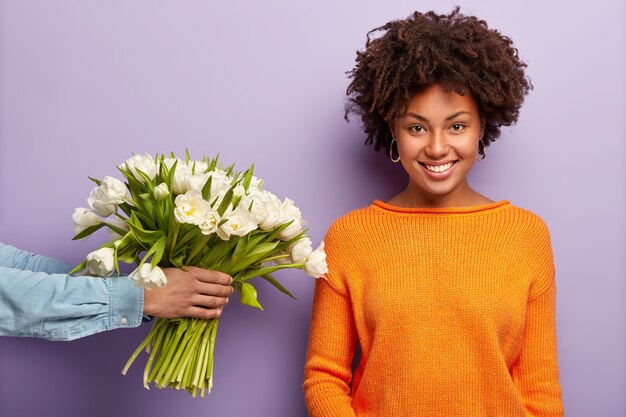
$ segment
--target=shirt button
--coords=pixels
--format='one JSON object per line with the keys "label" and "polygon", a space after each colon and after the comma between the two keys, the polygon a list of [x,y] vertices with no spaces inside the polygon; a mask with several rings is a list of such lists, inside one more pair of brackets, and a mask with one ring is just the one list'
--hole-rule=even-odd
{"label": "shirt button", "polygon": [[126,324],[128,323],[128,319],[126,317],[122,317],[120,320],[121,325],[122,324]]}

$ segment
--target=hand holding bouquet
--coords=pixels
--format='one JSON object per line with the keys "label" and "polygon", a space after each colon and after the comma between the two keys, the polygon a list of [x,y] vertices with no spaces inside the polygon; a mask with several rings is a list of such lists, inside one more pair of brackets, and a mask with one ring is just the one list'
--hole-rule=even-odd
{"label": "hand holding bouquet", "polygon": [[[290,292],[272,276],[273,272],[287,268],[299,268],[315,278],[323,276],[327,271],[323,242],[313,251],[311,239],[306,236],[300,211],[290,199],[280,201],[274,194],[262,189],[262,181],[253,175],[253,166],[243,173],[235,172],[233,166],[224,169],[218,162],[218,158],[197,160],[184,159],[145,155],[134,155],[118,167],[126,182],[107,176],[100,180],[91,178],[96,184],[87,201],[90,208],[77,208],[74,213],[76,239],[84,238],[104,227],[109,228],[115,238],[90,254],[73,271],[86,270],[90,275],[107,276],[119,271],[119,262],[138,265],[129,276],[148,290],[167,283],[162,267],[194,266],[223,272],[232,276],[235,289],[241,292],[241,303],[261,309],[255,288],[249,281],[255,277],[264,279],[280,291],[293,298]],[[211,390],[214,352],[218,319],[205,320],[188,318],[164,319],[158,318],[150,332],[131,357],[124,368],[124,374],[144,348],[149,354],[144,373],[144,385],[147,389],[151,381],[161,388],[168,386],[187,390],[194,396]]]}

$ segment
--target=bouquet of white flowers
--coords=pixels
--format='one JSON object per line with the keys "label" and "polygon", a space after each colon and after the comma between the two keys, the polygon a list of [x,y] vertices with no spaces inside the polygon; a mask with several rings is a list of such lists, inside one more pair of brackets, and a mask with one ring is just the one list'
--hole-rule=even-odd
{"label": "bouquet of white flowers", "polygon": [[[117,167],[124,177],[126,182],[107,176],[100,180],[89,177],[97,184],[87,200],[90,209],[77,207],[73,215],[76,239],[85,238],[103,227],[109,228],[115,238],[90,254],[72,272],[86,270],[90,275],[107,276],[119,271],[119,262],[138,265],[129,276],[147,289],[167,284],[162,267],[176,267],[195,266],[223,272],[232,276],[235,289],[241,292],[241,303],[261,309],[256,290],[249,280],[258,277],[265,280],[282,292],[293,298],[289,291],[272,276],[273,272],[286,268],[299,268],[315,278],[323,276],[327,270],[323,241],[314,251],[310,239],[306,236],[300,211],[290,199],[280,201],[275,195],[261,188],[263,181],[253,175],[253,166],[243,173],[235,172],[233,166],[224,169],[215,159],[190,160],[188,152],[184,160],[171,155],[135,155]],[[160,388],[170,387],[187,390],[195,397],[199,391],[202,397],[206,390],[211,391],[214,350],[218,319],[205,320],[188,318],[166,319],[158,318],[150,332],[130,358],[123,370],[123,375],[143,349],[150,353],[144,371],[144,385],[147,389],[152,381]]]}

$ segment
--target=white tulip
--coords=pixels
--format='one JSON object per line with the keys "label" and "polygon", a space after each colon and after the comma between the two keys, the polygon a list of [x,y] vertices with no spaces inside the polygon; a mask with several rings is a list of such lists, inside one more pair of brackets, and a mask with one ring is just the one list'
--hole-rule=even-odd
{"label": "white tulip", "polygon": [[230,235],[243,236],[258,228],[258,224],[254,220],[251,214],[246,210],[238,207],[229,214],[226,222],[217,229],[218,236],[223,240],[229,240]]}
{"label": "white tulip", "polygon": [[263,180],[253,175],[250,182],[249,191],[258,190],[259,190],[262,185],[263,181]]}
{"label": "white tulip", "polygon": [[293,263],[304,263],[312,252],[313,250],[312,246],[312,242],[309,237],[304,237],[296,242],[296,243],[292,245],[290,252]]}
{"label": "white tulip", "polygon": [[75,209],[72,218],[75,224],[73,228],[75,235],[81,232],[87,228],[101,223],[102,219],[92,211],[85,208],[79,207]]}
{"label": "white tulip", "polygon": [[86,255],[86,270],[89,275],[103,277],[111,275],[114,270],[114,249],[110,248],[101,248]]}
{"label": "white tulip", "polygon": [[160,201],[161,200],[165,199],[169,194],[169,189],[166,183],[160,183],[160,184],[156,186],[153,190],[153,194],[155,198],[156,199]]}
{"label": "white tulip", "polygon": [[190,173],[186,165],[183,161],[179,161],[175,169],[172,181],[172,189],[173,193],[178,195],[186,193],[189,189],[187,179],[189,177]]}
{"label": "white tulip", "polygon": [[201,230],[201,233],[205,235],[209,235],[216,232],[218,230],[218,226],[221,219],[217,211],[213,210],[209,210],[205,215],[201,223],[198,225]]}
{"label": "white tulip", "polygon": [[241,196],[243,197],[246,193],[244,186],[240,183],[234,187],[233,191],[233,195],[236,196]]}
{"label": "white tulip", "polygon": [[113,177],[105,176],[100,185],[94,188],[91,192],[87,201],[90,207],[101,217],[107,217],[113,214],[117,211],[117,205],[123,203],[126,197],[127,192],[126,185],[121,181]]}
{"label": "white tulip", "polygon": [[302,217],[300,209],[295,205],[293,201],[286,197],[284,201],[281,205],[281,211],[285,219],[296,219],[302,222]]}
{"label": "white tulip", "polygon": [[295,238],[298,234],[302,232],[303,229],[300,220],[296,219],[292,219],[290,224],[284,229],[279,233],[278,237],[285,241]]}
{"label": "white tulip", "polygon": [[147,176],[150,180],[154,179],[157,173],[157,164],[151,155],[146,153],[142,155],[135,154],[119,167],[129,170],[140,183],[145,183],[145,179],[140,175],[138,171],[140,171]]}
{"label": "white tulip", "polygon": [[255,190],[244,196],[242,198],[239,204],[239,206],[244,208],[248,210],[255,220],[259,224],[267,217],[268,211],[268,206],[262,193],[260,190]]}
{"label": "white tulip", "polygon": [[280,209],[281,202],[275,195],[270,192],[263,190],[252,190],[248,195],[243,198],[241,204],[246,208],[250,207],[251,202],[252,204],[251,213],[262,230],[268,231],[282,223],[282,219]]}
{"label": "white tulip", "polygon": [[208,168],[208,163],[204,161],[189,161],[189,169],[192,174],[195,175],[203,174]]}
{"label": "white tulip", "polygon": [[228,176],[223,170],[218,170],[210,172],[211,182],[211,188],[210,192],[211,196],[211,200],[213,200],[217,197],[220,197],[220,201],[226,193],[230,188],[232,184],[233,178]]}
{"label": "white tulip", "polygon": [[198,225],[204,222],[205,217],[210,210],[210,206],[208,202],[202,198],[200,191],[192,190],[177,196],[175,200],[175,204],[174,215],[177,222],[181,223],[185,223]]}
{"label": "white tulip", "polygon": [[292,200],[286,198],[280,207],[280,216],[281,218],[280,225],[291,221],[290,225],[285,228],[278,236],[283,240],[288,240],[292,239],[300,233],[302,232],[302,227],[303,221],[301,215],[300,209],[294,204]]}
{"label": "white tulip", "polygon": [[177,168],[180,164],[184,164],[184,161],[183,161],[178,158],[173,158],[167,157],[169,158],[163,158],[163,160],[159,159],[159,163],[163,163],[170,171],[174,163],[178,161],[177,166]]}
{"label": "white tulip", "polygon": [[317,278],[323,277],[328,271],[326,260],[326,254],[324,250],[324,242],[322,241],[319,247],[312,252],[307,258],[304,265],[304,269],[307,274],[312,277]]}
{"label": "white tulip", "polygon": [[129,277],[134,280],[136,286],[142,286],[149,291],[155,287],[164,287],[168,281],[163,270],[157,266],[153,268],[149,262],[146,262],[130,274]]}
{"label": "white tulip", "polygon": [[186,185],[186,190],[194,190],[201,191],[205,185],[209,177],[209,174],[197,174],[193,175],[189,175],[185,177]]}

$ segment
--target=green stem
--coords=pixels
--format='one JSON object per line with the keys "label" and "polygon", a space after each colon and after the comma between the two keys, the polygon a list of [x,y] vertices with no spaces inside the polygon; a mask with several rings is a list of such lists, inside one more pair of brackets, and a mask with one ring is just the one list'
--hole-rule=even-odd
{"label": "green stem", "polygon": [[[195,387],[197,387],[200,381],[200,377],[202,373],[202,370],[205,365],[205,352],[207,348],[208,339],[206,330],[206,326],[204,330],[203,328],[202,337],[200,343],[200,348],[198,356],[199,362],[196,367],[194,374],[192,385]],[[213,319],[208,323],[208,326],[212,326]]]}
{"label": "green stem", "polygon": [[194,354],[197,349],[198,340],[202,332],[201,327],[200,329],[201,324],[199,319],[194,319],[195,323],[191,328],[187,330],[186,335],[190,340],[184,350],[181,361],[174,374],[177,382],[183,382],[183,375],[188,365]]}
{"label": "green stem", "polygon": [[186,259],[185,265],[194,265],[198,263],[194,261],[198,254],[199,255],[203,248],[205,248],[208,242],[212,235],[203,235],[203,237],[196,243]]}
{"label": "green stem", "polygon": [[214,353],[215,343],[219,319],[215,319],[214,323],[215,323],[211,330],[210,335],[210,339],[208,359],[208,370],[207,368],[208,374],[208,392],[210,393],[212,389],[213,381],[213,371]]}
{"label": "green stem", "polygon": [[167,259],[169,259],[173,253],[174,253],[179,231],[181,226],[173,217],[171,220],[172,225],[171,230],[172,228],[172,232],[170,236],[169,234],[168,236],[168,240],[169,239],[171,235],[171,241],[169,243],[169,251]]}
{"label": "green stem", "polygon": [[192,379],[194,375],[197,366],[198,358],[199,351],[201,350],[201,345],[200,340],[208,323],[206,320],[199,320],[198,328],[194,330],[194,335],[192,341],[192,347],[190,350],[189,357],[190,363],[186,366],[184,375],[182,379],[183,387],[188,388],[192,383]]}
{"label": "green stem", "polygon": [[148,377],[148,382],[152,382],[156,380],[156,376],[160,373],[164,363],[166,357],[166,353],[170,348],[170,343],[175,333],[176,325],[167,319],[157,319],[162,321],[165,323],[164,328],[164,340],[161,346],[160,352],[157,358],[157,361],[153,368]]}
{"label": "green stem", "polygon": [[152,328],[147,336],[137,348],[126,363],[122,371],[122,374],[125,375],[132,364],[144,348],[145,348],[155,335],[159,325],[158,321]]}
{"label": "green stem", "polygon": [[166,371],[157,382],[157,385],[164,387],[168,385],[171,381],[171,377],[175,372],[185,347],[190,339],[190,335],[186,331],[190,323],[190,319],[182,319],[177,328],[172,348],[168,353],[168,357],[169,361],[166,359],[167,366]]}
{"label": "green stem", "polygon": [[167,347],[167,351],[165,353],[164,360],[155,379],[157,386],[162,387],[167,386],[166,380],[166,376],[169,372],[172,367],[172,357],[174,356],[178,349],[179,342],[181,338],[182,334],[181,328],[186,326],[188,319],[183,319],[179,324],[175,326],[176,330],[173,334]]}
{"label": "green stem", "polygon": [[263,259],[262,263],[266,262],[275,261],[273,260],[280,259],[290,257],[290,254],[281,254],[283,255],[278,255]]}
{"label": "green stem", "polygon": [[160,325],[154,344],[152,345],[150,355],[145,366],[143,377],[144,387],[149,390],[149,383],[148,378],[151,367],[155,357],[158,353],[161,347],[161,342],[166,332],[166,325],[164,326]]}
{"label": "green stem", "polygon": [[210,338],[211,332],[215,325],[214,323],[215,319],[209,323],[209,325],[205,330],[203,337],[203,343],[207,344],[207,349],[205,349],[203,360],[202,359],[203,365],[201,371],[199,383],[198,388],[200,392],[201,397],[204,397],[204,392],[206,384],[206,377],[209,364]]}

